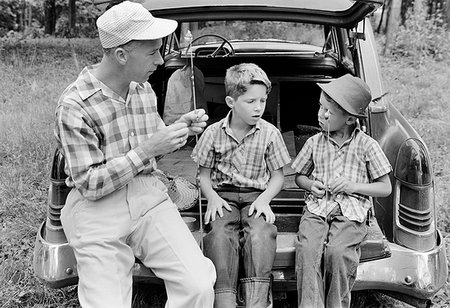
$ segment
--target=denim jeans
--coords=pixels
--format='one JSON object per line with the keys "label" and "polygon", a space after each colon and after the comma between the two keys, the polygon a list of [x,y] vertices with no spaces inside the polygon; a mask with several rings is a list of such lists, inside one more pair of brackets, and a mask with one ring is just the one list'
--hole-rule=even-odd
{"label": "denim jeans", "polygon": [[[243,270],[239,267],[241,257],[245,278],[270,278],[272,266],[274,261],[276,250],[276,240],[277,228],[272,224],[267,223],[264,216],[261,216],[256,219],[252,216],[248,216],[248,210],[253,201],[260,195],[261,191],[235,188],[231,191],[218,191],[219,196],[228,202],[232,210],[231,212],[225,209],[223,217],[217,216],[216,220],[210,222],[210,230],[204,238],[204,250],[206,256],[212,260],[216,268],[217,278],[215,286],[216,299],[225,297],[234,298],[237,292],[237,285],[239,273]],[[215,307],[232,307],[228,305],[215,305]],[[266,294],[260,296],[268,296]]]}
{"label": "denim jeans", "polygon": [[296,263],[298,298],[298,307],[312,308],[321,307],[333,308],[338,307],[350,307],[351,290],[355,281],[360,255],[360,245],[367,232],[366,224],[352,221],[343,216],[339,206],[336,206],[326,219],[311,213],[306,209],[299,226],[298,241],[296,245]]}

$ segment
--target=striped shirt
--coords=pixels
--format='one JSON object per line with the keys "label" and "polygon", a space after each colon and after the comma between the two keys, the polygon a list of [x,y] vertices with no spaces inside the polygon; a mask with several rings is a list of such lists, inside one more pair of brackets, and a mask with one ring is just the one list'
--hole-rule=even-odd
{"label": "striped shirt", "polygon": [[242,188],[246,187],[262,190],[266,190],[270,177],[270,171],[278,170],[291,161],[288,151],[280,132],[275,126],[264,120],[260,119],[257,123],[246,135],[241,142],[237,141],[233,134],[229,123],[231,115],[231,110],[225,118],[211,125],[206,129],[193,151],[192,157],[196,163],[203,167],[211,168],[211,180],[213,188],[217,188],[224,185],[231,185]]}
{"label": "striped shirt", "polygon": [[[318,133],[307,140],[304,146],[292,163],[292,167],[298,174],[309,176],[311,179],[319,181],[325,184],[338,177],[346,177],[350,182],[363,183],[369,183],[378,178],[392,171],[392,167],[378,143],[372,138],[363,132],[358,128],[356,128],[349,139],[340,146],[331,138],[329,139],[325,133]],[[340,205],[343,215],[351,220],[362,222],[366,219],[368,209],[370,209],[372,205],[371,199],[367,197],[340,193],[336,196],[332,196],[332,200],[318,199],[309,193],[306,199],[307,208],[311,212],[322,217],[326,217],[331,211],[336,204]]]}
{"label": "striped shirt", "polygon": [[75,82],[68,86],[61,96],[56,111],[55,134],[58,146],[65,156],[66,162],[66,172],[69,176],[66,182],[69,187],[76,187],[85,198],[92,200],[96,200],[125,186],[139,173],[149,173],[157,168],[155,158],[148,158],[138,145],[159,129],[166,126],[157,112],[156,97],[148,81],[140,84],[134,82],[130,83],[128,94],[125,100],[96,78],[90,71],[96,67],[91,66],[84,68]]}

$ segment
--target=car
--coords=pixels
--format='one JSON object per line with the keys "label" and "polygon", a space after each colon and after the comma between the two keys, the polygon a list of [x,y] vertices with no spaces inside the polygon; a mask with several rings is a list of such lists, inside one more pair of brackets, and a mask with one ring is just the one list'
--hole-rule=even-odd
{"label": "car", "polygon": [[[158,111],[166,121],[184,112],[200,106],[206,109],[212,123],[223,117],[228,110],[225,104],[224,78],[226,69],[235,64],[249,62],[257,64],[268,74],[273,86],[268,99],[264,118],[275,125],[281,132],[292,157],[298,153],[307,138],[318,132],[317,114],[320,90],[316,82],[328,82],[348,73],[361,78],[369,85],[373,98],[367,109],[368,118],[359,122],[363,131],[377,140],[393,167],[391,175],[392,194],[384,198],[373,198],[373,208],[369,211],[367,222],[369,232],[361,246],[361,256],[355,285],[352,291],[374,291],[383,293],[417,307],[428,307],[431,303],[431,299],[445,284],[447,277],[447,260],[444,240],[436,224],[434,176],[429,152],[423,140],[390,101],[383,83],[373,31],[368,16],[384,4],[382,0],[334,0],[330,1],[294,0],[146,0],[141,2],[154,16],[178,20],[179,25],[174,34],[164,39],[161,52],[165,61],[149,79],[158,98]],[[59,288],[77,283],[76,260],[65,236],[60,220],[60,212],[70,189],[66,185],[65,161],[63,155],[56,149],[50,176],[48,214],[37,234],[33,260],[35,275],[51,288]],[[271,205],[276,215],[275,223],[278,229],[276,258],[272,270],[273,277],[272,290],[275,307],[287,304],[289,299],[295,298],[296,287],[294,242],[305,203],[305,191],[295,186],[293,169],[286,165],[284,188],[272,201]],[[190,158],[195,139],[181,149],[158,160],[159,169],[196,184],[197,167]],[[200,245],[205,231],[202,218],[207,202],[201,196],[193,206],[180,212]],[[172,101],[172,74],[185,71],[185,99],[183,104]],[[136,282],[162,284],[152,271],[136,260],[132,275]]]}

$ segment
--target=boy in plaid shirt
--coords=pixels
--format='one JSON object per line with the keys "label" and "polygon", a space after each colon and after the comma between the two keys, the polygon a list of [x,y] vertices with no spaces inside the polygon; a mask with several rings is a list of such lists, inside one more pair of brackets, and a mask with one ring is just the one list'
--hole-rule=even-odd
{"label": "boy in plaid shirt", "polygon": [[[371,95],[368,87],[361,79],[347,74],[327,84],[317,84],[322,89],[318,119],[322,132],[310,137],[292,164],[292,168],[297,172],[296,182],[299,187],[309,191],[306,201],[306,209],[299,226],[296,263],[298,298],[298,307],[350,307],[350,292],[354,284],[360,255],[359,246],[367,233],[365,220],[372,203],[369,197],[387,197],[391,192],[391,183],[388,175],[392,169],[390,164],[377,142],[360,130],[357,119],[366,116],[365,111],[371,100]],[[321,270],[322,253],[323,257],[324,275]]]}
{"label": "boy in plaid shirt", "polygon": [[262,119],[268,94],[271,89],[271,84],[264,71],[254,64],[244,63],[232,67],[227,70],[225,81],[226,93],[226,103],[232,109],[225,118],[211,125],[206,129],[193,152],[193,158],[199,165],[199,174],[202,191],[208,201],[205,217],[205,223],[210,225],[210,230],[204,239],[205,255],[211,259],[216,267],[217,279],[215,286],[215,307],[236,307],[236,296],[240,254],[242,254],[245,277],[241,281],[245,295],[245,303],[247,307],[266,307],[270,305],[268,298],[272,265],[275,257],[277,228],[273,225],[275,216],[270,207],[269,203],[282,188],[284,181],[283,166],[290,162],[290,157],[279,130],[273,125]]}

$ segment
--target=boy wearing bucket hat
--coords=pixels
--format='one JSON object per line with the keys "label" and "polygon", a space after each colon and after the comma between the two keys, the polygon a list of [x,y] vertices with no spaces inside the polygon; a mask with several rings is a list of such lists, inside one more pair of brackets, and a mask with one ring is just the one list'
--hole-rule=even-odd
{"label": "boy wearing bucket hat", "polygon": [[271,84],[265,72],[254,63],[241,63],[228,69],[225,76],[226,102],[231,109],[225,118],[209,126],[205,131],[193,151],[193,158],[199,165],[199,175],[202,191],[208,201],[204,222],[210,227],[204,239],[205,255],[214,262],[217,273],[215,289],[216,298],[214,308],[235,308],[240,260],[242,258],[244,277],[240,280],[242,293],[246,307],[263,308],[270,306],[269,297],[270,277],[276,250],[276,238],[277,230],[274,224],[275,216],[269,204],[273,197],[281,190],[284,181],[283,166],[290,162],[290,157],[279,130],[262,118]]}
{"label": "boy wearing bucket hat", "polygon": [[371,93],[366,83],[359,78],[347,74],[328,83],[317,83],[321,89],[320,104],[318,119],[322,132],[310,137],[293,162],[292,167],[296,172],[296,184],[307,191],[306,208],[299,225],[298,240],[296,244],[296,270],[299,307],[350,307],[350,292],[354,284],[360,255],[359,246],[366,235],[366,219],[368,211],[372,205],[370,197],[387,197],[391,192],[391,183],[388,175],[392,169],[388,160],[377,142],[360,129],[357,119],[366,118],[366,110],[371,100]]}
{"label": "boy wearing bucket hat", "polygon": [[84,68],[75,82],[64,91],[57,105],[55,132],[58,145],[66,160],[67,185],[72,188],[61,213],[61,219],[67,239],[75,254],[79,279],[78,290],[79,300],[83,308],[118,308],[131,307],[132,297],[132,270],[136,257],[164,281],[167,293],[167,307],[213,307],[215,271],[212,262],[203,255],[197,243],[181,217],[176,206],[168,196],[166,187],[155,175],[157,156],[169,153],[184,145],[188,136],[202,132],[208,118],[203,110],[196,110],[183,115],[172,125],[166,126],[158,114],[155,94],[146,79],[164,62],[159,51],[162,44],[162,38],[172,33],[178,25],[176,21],[156,18],[140,4],[126,1],[109,8],[97,21],[99,36],[104,51],[101,63]]}

